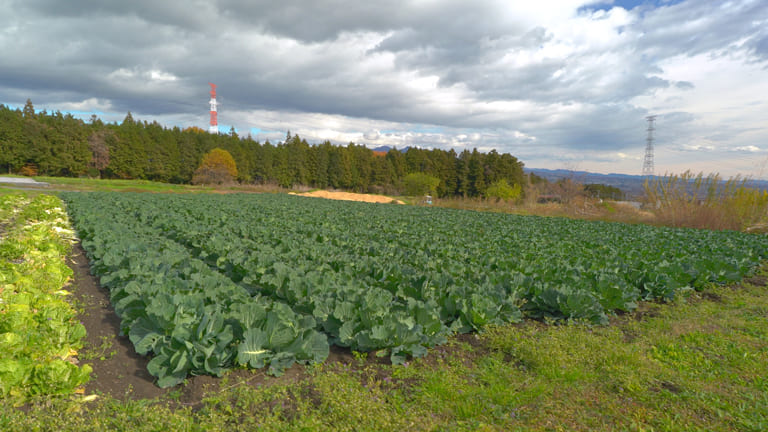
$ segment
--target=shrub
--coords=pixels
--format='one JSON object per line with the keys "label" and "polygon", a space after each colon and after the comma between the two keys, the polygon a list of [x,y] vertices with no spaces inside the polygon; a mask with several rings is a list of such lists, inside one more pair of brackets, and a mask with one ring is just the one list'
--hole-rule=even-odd
{"label": "shrub", "polygon": [[38,166],[32,163],[27,163],[20,169],[19,174],[26,176],[33,177],[38,175]]}
{"label": "shrub", "polygon": [[498,201],[511,201],[518,200],[522,195],[522,188],[520,184],[515,184],[511,186],[507,183],[506,179],[500,179],[489,186],[486,190],[485,194],[486,198],[494,198]]}
{"label": "shrub", "polygon": [[411,196],[429,195],[434,194],[440,182],[439,179],[424,173],[412,173],[405,176],[403,180],[406,195]]}
{"label": "shrub", "polygon": [[623,200],[625,196],[624,192],[620,189],[616,187],[608,185],[602,184],[588,184],[584,186],[584,190],[590,197],[604,199],[619,200]]}

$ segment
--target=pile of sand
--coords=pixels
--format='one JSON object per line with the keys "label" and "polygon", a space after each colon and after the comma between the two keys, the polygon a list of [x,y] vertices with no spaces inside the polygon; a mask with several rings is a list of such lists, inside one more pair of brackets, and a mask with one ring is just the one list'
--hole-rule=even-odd
{"label": "pile of sand", "polygon": [[297,195],[311,197],[316,197],[339,200],[345,200],[378,203],[391,203],[404,204],[404,202],[382,195],[363,194],[344,192],[336,192],[321,190],[311,192],[296,194]]}

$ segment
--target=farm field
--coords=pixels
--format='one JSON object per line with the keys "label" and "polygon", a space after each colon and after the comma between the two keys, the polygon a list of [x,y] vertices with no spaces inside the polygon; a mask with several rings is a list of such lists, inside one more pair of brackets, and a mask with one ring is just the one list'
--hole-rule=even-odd
{"label": "farm field", "polygon": [[153,354],[148,369],[162,388],[176,385],[190,375],[221,375],[235,366],[265,367],[270,374],[279,375],[294,363],[320,363],[327,357],[330,344],[387,357],[396,365],[424,355],[452,335],[520,321],[524,317],[605,324],[613,314],[633,311],[641,300],[671,300],[691,290],[701,290],[710,284],[736,281],[755,269],[768,252],[764,237],[738,233],[672,229],[643,226],[425,208],[329,201],[284,195],[184,195],[109,193],[62,193],[95,273],[108,290],[123,330],[140,354]]}
{"label": "farm field", "polygon": [[[529,430],[765,430],[768,426],[768,327],[767,267],[755,268],[737,284],[690,283],[698,288],[678,287],[673,297],[662,301],[638,301],[632,312],[604,313],[609,325],[594,326],[587,320],[557,320],[564,325],[549,325],[528,319],[516,324],[485,325],[482,332],[446,336],[447,342],[430,348],[424,357],[410,358],[400,366],[375,356],[383,350],[368,352],[331,347],[329,360],[311,367],[292,366],[279,379],[265,376],[267,369],[237,369],[223,373],[223,378],[189,377],[179,385],[164,390],[156,387],[151,377],[132,367],[146,368],[147,360],[123,350],[134,350],[127,336],[114,337],[121,326],[111,318],[107,292],[96,286],[78,246],[68,259],[76,274],[64,285],[75,294],[75,305],[92,341],[80,350],[81,364],[94,367],[85,395],[59,396],[36,395],[27,400],[23,409],[12,408],[16,399],[5,397],[0,412],[0,430],[51,430],[70,431],[115,430]],[[42,197],[27,218],[0,215],[0,232],[16,232],[17,222],[39,227],[38,219],[58,219],[59,230],[66,230],[66,218],[55,212],[58,200]],[[395,207],[359,204],[319,219],[353,220],[362,213],[372,221],[376,218],[359,209]],[[81,298],[82,294],[103,292],[94,300],[103,311],[96,313]],[[520,229],[518,219],[491,215]],[[324,207],[321,200],[303,199],[330,212],[335,207]],[[422,216],[419,212],[403,217],[403,225]],[[521,299],[518,303],[522,317],[530,313]],[[454,212],[471,220],[477,212]],[[104,365],[125,365],[108,372]],[[522,218],[556,223],[558,219]],[[764,242],[765,236],[752,236],[755,242]],[[206,259],[208,269],[219,268]],[[693,231],[707,237],[713,233]]]}

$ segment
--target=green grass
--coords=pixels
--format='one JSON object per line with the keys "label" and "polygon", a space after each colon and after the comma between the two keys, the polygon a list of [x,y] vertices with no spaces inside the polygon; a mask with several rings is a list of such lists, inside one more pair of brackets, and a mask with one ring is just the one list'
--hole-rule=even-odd
{"label": "green grass", "polygon": [[164,183],[145,180],[100,179],[80,178],[50,177],[44,177],[35,177],[35,180],[42,182],[49,183],[53,188],[58,189],[84,191],[133,191],[156,192],[211,192],[212,188],[200,186],[184,185]]}
{"label": "green grass", "polygon": [[178,404],[172,395],[164,400],[121,402],[106,396],[86,403],[80,398],[40,398],[23,412],[5,405],[0,411],[0,429],[49,430],[379,430],[503,431],[509,430],[768,431],[768,297],[764,281],[768,268],[763,268],[754,284],[712,287],[671,304],[645,304],[633,314],[613,318],[611,325],[595,327],[577,323],[551,325],[535,322],[493,328],[480,335],[467,335],[432,350],[429,356],[398,367],[377,363],[373,355],[357,355],[346,364],[330,363],[309,368],[297,379],[274,379],[257,388],[227,378],[195,408]]}
{"label": "green grass", "polygon": [[37,191],[25,191],[7,187],[0,185],[0,196],[3,196],[11,194],[18,194],[26,196],[29,196],[34,195],[38,193]]}
{"label": "green grass", "polygon": [[286,193],[291,190],[271,184],[262,185],[248,184],[220,185],[214,186],[164,183],[146,180],[76,178],[56,177],[41,177],[34,177],[37,181],[49,183],[51,189],[69,191],[100,191],[133,192],[176,193],[199,193],[218,192],[222,193],[233,192],[276,193]]}

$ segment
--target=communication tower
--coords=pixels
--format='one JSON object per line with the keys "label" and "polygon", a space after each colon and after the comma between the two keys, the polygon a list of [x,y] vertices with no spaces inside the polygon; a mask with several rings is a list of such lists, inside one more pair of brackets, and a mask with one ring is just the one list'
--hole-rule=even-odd
{"label": "communication tower", "polygon": [[209,133],[218,134],[217,113],[216,88],[216,84],[210,83],[211,89],[210,94],[211,98],[209,102],[210,104],[210,120]]}
{"label": "communication tower", "polygon": [[648,122],[646,144],[645,154],[642,172],[643,176],[654,176],[654,157],[653,153],[654,151],[653,140],[654,142],[653,131],[655,130],[654,126],[654,122],[656,118],[656,114],[645,117]]}

